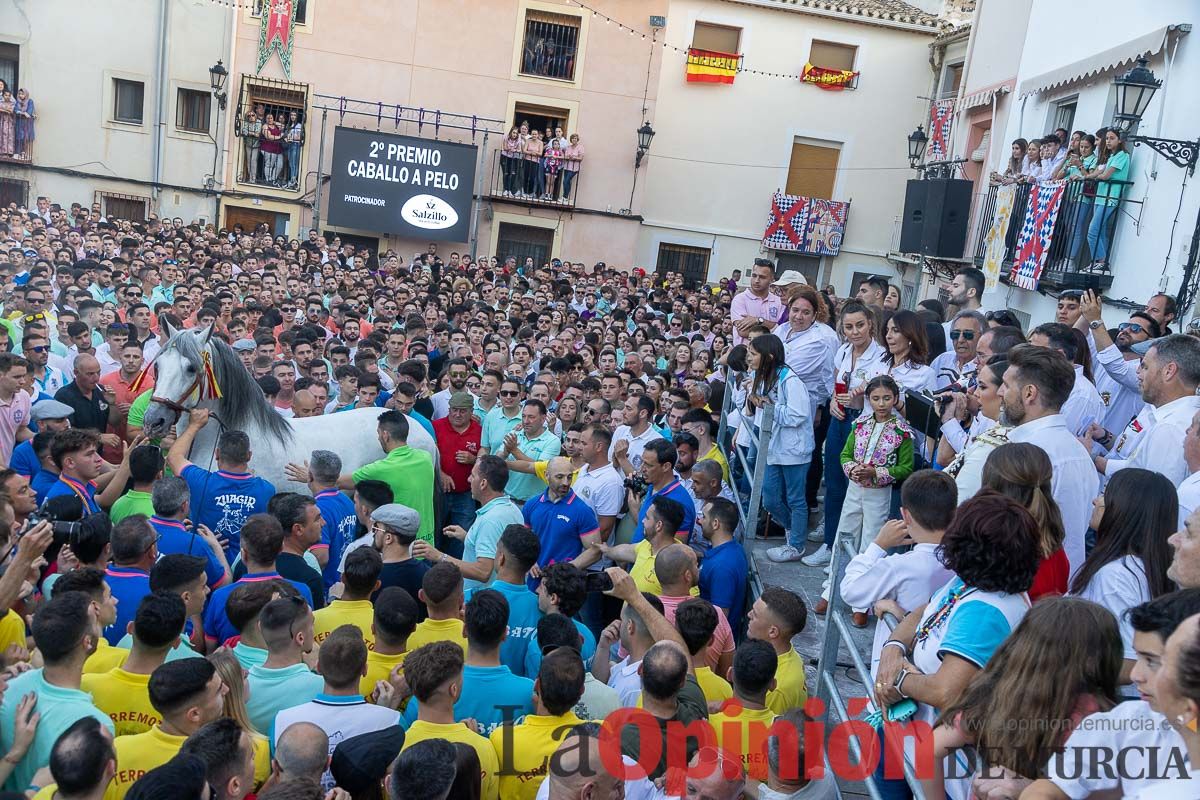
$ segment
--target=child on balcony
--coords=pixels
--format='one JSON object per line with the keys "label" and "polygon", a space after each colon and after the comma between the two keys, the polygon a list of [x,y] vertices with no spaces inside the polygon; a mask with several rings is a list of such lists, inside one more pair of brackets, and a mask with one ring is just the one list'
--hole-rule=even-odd
{"label": "child on balcony", "polygon": [[543,160],[545,175],[543,199],[552,201],[556,199],[556,185],[558,173],[562,165],[563,152],[558,137],[551,137],[546,145]]}

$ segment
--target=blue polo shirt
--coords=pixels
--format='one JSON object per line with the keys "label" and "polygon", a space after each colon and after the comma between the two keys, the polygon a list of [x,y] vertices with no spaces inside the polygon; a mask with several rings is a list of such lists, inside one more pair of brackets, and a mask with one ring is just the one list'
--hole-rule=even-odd
{"label": "blue polo shirt", "polygon": [[[572,621],[581,635],[583,641],[581,649],[581,656],[585,669],[590,670],[597,646],[594,634],[580,620],[572,619]],[[542,658],[541,648],[535,631],[526,650],[524,669],[524,674],[534,680],[538,675]]]}
{"label": "blue polo shirt", "polygon": [[224,576],[224,568],[207,543],[198,535],[188,530],[181,521],[162,518],[156,515],[149,518],[149,522],[158,534],[157,545],[159,555],[182,554],[203,558],[206,562],[205,569],[206,579],[210,587],[215,586]]}
{"label": "blue polo shirt", "polygon": [[104,629],[103,634],[110,644],[117,646],[127,633],[128,623],[134,619],[140,600],[150,594],[149,576],[147,572],[135,568],[110,565],[105,569],[105,580],[117,601],[116,618],[113,624]]}
{"label": "blue polo shirt", "polygon": [[429,433],[430,437],[436,441],[436,435],[432,423],[427,417],[420,413],[414,410],[408,412],[406,416],[411,419],[416,421]]}
{"label": "blue polo shirt", "polygon": [[54,486],[58,479],[58,474],[49,471],[45,469],[40,469],[35,475],[31,481],[31,488],[35,491],[37,502],[40,506],[48,496],[50,489]]}
{"label": "blue polo shirt", "polygon": [[9,466],[19,474],[32,479],[41,469],[41,465],[34,452],[31,439],[16,445],[11,456]]}
{"label": "blue polo shirt", "polygon": [[[463,669],[463,684],[462,693],[454,706],[454,718],[456,722],[472,718],[478,722],[480,734],[486,736],[507,721],[514,722],[533,712],[533,679],[513,674],[507,666],[487,667],[465,665]],[[419,704],[414,697],[407,705],[404,715],[404,727],[408,728],[418,718]]]}
{"label": "blue polo shirt", "polygon": [[[245,583],[283,579],[278,572],[248,574],[233,583],[221,587],[212,593],[203,614],[203,625],[206,639],[220,644],[239,634],[226,615],[226,604],[230,595],[234,589]],[[313,603],[311,591],[304,583],[288,580],[299,591],[311,608]]]}
{"label": "blue polo shirt", "polygon": [[497,580],[489,586],[483,588],[493,589],[503,595],[509,604],[508,634],[500,648],[500,659],[502,664],[508,667],[515,675],[525,675],[524,668],[526,650],[531,640],[535,635],[537,624],[543,615],[539,609],[537,595],[524,584],[513,584]]}
{"label": "blue polo shirt", "polygon": [[67,495],[76,495],[84,504],[84,514],[99,513],[101,509],[95,499],[96,485],[94,481],[82,482],[64,475],[60,474],[46,492],[45,499]]}
{"label": "blue polo shirt", "polygon": [[644,540],[644,518],[654,498],[663,496],[676,501],[684,508],[684,518],[676,534],[685,538],[689,536],[694,528],[696,513],[694,499],[678,478],[674,478],[661,492],[655,492],[651,486],[641,505],[638,516],[637,526],[632,539],[632,543],[637,543]]}
{"label": "blue polo shirt", "polygon": [[353,501],[338,489],[328,489],[317,493],[314,498],[323,519],[323,525],[320,543],[313,547],[328,547],[329,557],[323,572],[324,582],[327,588],[333,585],[339,579],[338,570],[344,552],[347,546],[357,538],[358,520]]}
{"label": "blue polo shirt", "polygon": [[749,569],[744,550],[741,544],[734,539],[707,551],[700,565],[699,584],[700,596],[715,606],[729,609],[728,620],[736,632],[744,613]]}
{"label": "blue polo shirt", "polygon": [[189,462],[182,472],[191,492],[192,522],[205,525],[217,535],[226,539],[226,556],[231,562],[240,551],[240,529],[251,515],[266,512],[268,502],[275,493],[275,488],[270,482],[249,473],[238,473],[221,470],[210,472]]}
{"label": "blue polo shirt", "polygon": [[524,503],[522,513],[525,523],[538,536],[541,546],[538,562],[540,567],[564,561],[571,561],[583,551],[582,537],[599,531],[598,520],[592,508],[571,490],[560,500],[555,503],[548,489]]}

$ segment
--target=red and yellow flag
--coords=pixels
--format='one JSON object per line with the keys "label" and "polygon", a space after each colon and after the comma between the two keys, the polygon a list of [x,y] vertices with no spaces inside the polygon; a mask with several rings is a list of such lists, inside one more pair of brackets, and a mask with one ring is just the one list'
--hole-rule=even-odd
{"label": "red and yellow flag", "polygon": [[725,53],[694,48],[689,48],[686,65],[686,82],[702,82],[732,84],[738,71],[741,55]]}
{"label": "red and yellow flag", "polygon": [[851,84],[858,75],[858,71],[832,69],[814,66],[810,63],[806,63],[800,79],[803,82],[811,83],[823,89],[833,91],[841,91]]}

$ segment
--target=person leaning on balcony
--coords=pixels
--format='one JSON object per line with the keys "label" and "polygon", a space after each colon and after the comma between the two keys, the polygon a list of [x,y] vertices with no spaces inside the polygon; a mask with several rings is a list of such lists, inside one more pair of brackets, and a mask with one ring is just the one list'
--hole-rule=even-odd
{"label": "person leaning on balcony", "polygon": [[[1054,179],[1064,179],[1072,181],[1083,180],[1085,174],[1095,169],[1098,162],[1096,151],[1096,137],[1090,134],[1081,134],[1078,143],[1078,153],[1070,156],[1062,163],[1054,175]],[[1071,238],[1071,261],[1076,263],[1081,248],[1086,236],[1086,232],[1092,213],[1094,202],[1095,188],[1094,184],[1084,185],[1078,195],[1078,205],[1075,215]]]}
{"label": "person leaning on balcony", "polygon": [[1028,142],[1025,157],[1023,161],[1021,172],[1016,181],[1022,183],[1035,182],[1037,176],[1041,169],[1041,147],[1042,141],[1039,139],[1033,139]]}
{"label": "person leaning on balcony", "polygon": [[246,120],[241,127],[241,134],[246,161],[245,168],[245,179],[249,182],[258,182],[258,164],[260,149],[260,141],[263,125],[255,112],[251,111],[247,116]]}
{"label": "person leaning on balcony", "polygon": [[1090,171],[1084,174],[1084,178],[1098,180],[1094,211],[1087,235],[1088,244],[1093,260],[1088,268],[1107,272],[1108,253],[1118,205],[1125,191],[1124,182],[1129,181],[1131,159],[1125,145],[1124,134],[1114,129],[1108,129],[1105,134],[1105,150],[1108,154],[1107,160]]}
{"label": "person leaning on balcony", "polygon": [[572,185],[578,176],[581,164],[585,154],[584,146],[580,142],[580,137],[578,132],[570,135],[569,143],[564,151],[564,160],[562,176],[562,196],[564,200],[570,200]]}
{"label": "person leaning on balcony", "polygon": [[513,127],[503,143],[501,153],[501,168],[503,179],[503,193],[504,197],[510,197],[518,191],[521,173],[520,168],[523,155],[523,141],[518,127]]}
{"label": "person leaning on balcony", "polygon": [[1017,138],[1011,143],[1012,151],[1003,173],[993,171],[991,175],[991,182],[999,184],[1010,184],[1015,182],[1023,172],[1026,159],[1026,152],[1028,148],[1028,142],[1023,138]]}
{"label": "person leaning on balcony", "polygon": [[540,132],[535,129],[531,133],[524,147],[524,182],[523,189],[526,196],[539,197],[543,191],[544,177],[540,168],[540,162],[544,147]]}
{"label": "person leaning on balcony", "polygon": [[283,129],[276,122],[275,117],[271,114],[267,114],[262,129],[260,147],[263,157],[263,179],[265,184],[277,185],[279,177],[283,164]]}

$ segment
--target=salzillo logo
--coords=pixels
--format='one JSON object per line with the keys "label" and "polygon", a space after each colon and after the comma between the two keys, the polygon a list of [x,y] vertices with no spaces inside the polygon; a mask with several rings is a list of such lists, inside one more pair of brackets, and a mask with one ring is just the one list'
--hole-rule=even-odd
{"label": "salzillo logo", "polygon": [[404,204],[401,210],[401,218],[406,222],[416,227],[437,230],[453,227],[457,223],[459,218],[457,212],[448,204],[440,198],[427,194],[420,194],[412,197]]}

